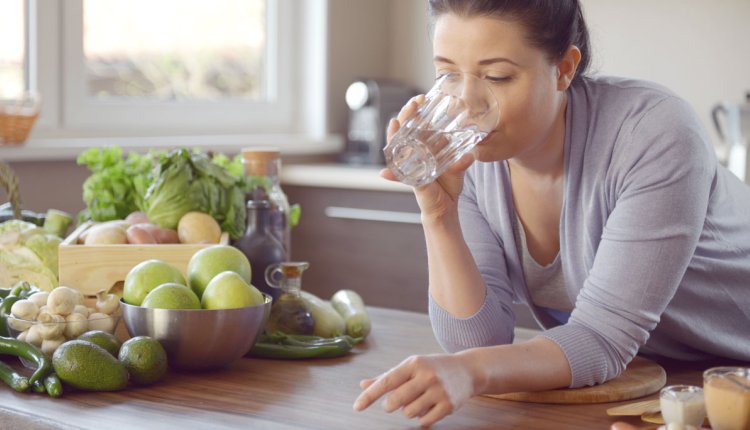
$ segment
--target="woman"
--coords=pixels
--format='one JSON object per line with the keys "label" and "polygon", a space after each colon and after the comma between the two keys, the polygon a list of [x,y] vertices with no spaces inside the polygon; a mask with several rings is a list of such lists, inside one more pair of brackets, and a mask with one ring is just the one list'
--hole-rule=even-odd
{"label": "woman", "polygon": [[[433,46],[436,75],[452,72],[472,73],[487,80],[500,104],[500,125],[466,157],[434,183],[414,190],[419,204],[428,253],[430,316],[437,339],[450,354],[411,357],[379,377],[362,381],[363,392],[353,406],[360,411],[387,393],[384,407],[388,412],[401,408],[407,417],[418,417],[423,425],[433,424],[478,394],[539,390],[600,384],[619,375],[639,351],[688,361],[716,356],[750,361],[750,217],[750,189],[717,163],[707,136],[689,105],[666,89],[647,82],[607,77],[584,77],[589,60],[588,32],[577,0],[429,0],[434,25]],[[514,327],[513,302],[526,302],[546,331],[526,343],[511,345]],[[417,106],[420,100],[412,100],[389,126],[390,136]]]}

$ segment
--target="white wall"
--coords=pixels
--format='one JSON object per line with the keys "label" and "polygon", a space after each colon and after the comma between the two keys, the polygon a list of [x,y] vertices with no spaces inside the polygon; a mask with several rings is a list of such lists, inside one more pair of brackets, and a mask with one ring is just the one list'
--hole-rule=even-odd
{"label": "white wall", "polygon": [[[664,84],[682,96],[692,104],[716,140],[718,140],[710,120],[710,108],[719,100],[741,101],[746,91],[750,91],[750,0],[581,0],[590,27],[593,49],[593,72],[648,79]],[[390,73],[393,77],[421,87],[428,87],[432,81],[431,59],[431,45],[427,33],[426,0],[390,0],[390,18],[393,34],[389,51]]]}

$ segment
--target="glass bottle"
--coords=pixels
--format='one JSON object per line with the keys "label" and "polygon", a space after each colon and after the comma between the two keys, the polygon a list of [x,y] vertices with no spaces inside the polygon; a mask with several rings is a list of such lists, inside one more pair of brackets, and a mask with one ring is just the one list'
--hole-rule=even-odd
{"label": "glass bottle", "polygon": [[314,330],[314,320],[307,306],[300,296],[302,274],[310,265],[306,262],[284,262],[266,267],[265,276],[267,284],[274,288],[281,290],[281,294],[273,302],[266,326],[266,332],[270,334],[280,331],[289,334],[312,335]]}
{"label": "glass bottle", "polygon": [[246,233],[232,244],[242,251],[250,261],[252,274],[252,284],[261,291],[272,296],[275,300],[280,293],[278,289],[270,287],[266,282],[265,271],[268,266],[287,260],[287,256],[282,244],[271,231],[271,203],[267,200],[248,200],[247,205]]}
{"label": "glass bottle", "polygon": [[242,150],[243,164],[246,177],[250,185],[248,199],[258,200],[268,199],[271,205],[271,231],[283,245],[287,256],[291,258],[291,245],[290,206],[287,197],[281,187],[280,177],[281,165],[280,151],[267,148],[248,148]]}

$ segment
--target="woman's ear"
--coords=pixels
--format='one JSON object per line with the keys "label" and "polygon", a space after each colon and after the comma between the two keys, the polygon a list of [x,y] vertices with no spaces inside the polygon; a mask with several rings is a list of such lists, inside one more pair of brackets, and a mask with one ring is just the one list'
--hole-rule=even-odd
{"label": "woman's ear", "polygon": [[558,64],[558,70],[557,89],[561,91],[567,90],[574,78],[579,63],[581,59],[581,53],[578,47],[572,44],[567,50]]}

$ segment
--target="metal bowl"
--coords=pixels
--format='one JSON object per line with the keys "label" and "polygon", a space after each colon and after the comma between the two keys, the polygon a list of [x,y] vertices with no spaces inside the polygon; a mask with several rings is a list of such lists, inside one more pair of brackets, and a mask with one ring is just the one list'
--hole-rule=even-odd
{"label": "metal bowl", "polygon": [[121,300],[124,321],[130,336],[148,336],[160,342],[167,352],[169,365],[174,368],[188,370],[205,370],[223,367],[247,354],[262,333],[270,311],[272,298],[264,293],[265,301],[263,305],[242,308],[214,310],[190,310],[156,309],[130,305]]}

